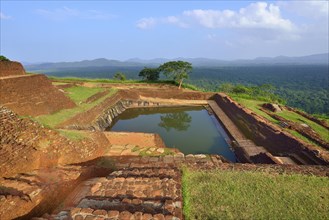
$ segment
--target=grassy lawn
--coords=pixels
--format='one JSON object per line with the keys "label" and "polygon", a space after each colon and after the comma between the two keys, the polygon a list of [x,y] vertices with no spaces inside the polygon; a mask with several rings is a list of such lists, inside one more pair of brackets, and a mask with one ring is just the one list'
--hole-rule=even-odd
{"label": "grassy lawn", "polygon": [[288,111],[283,111],[281,112],[275,113],[282,117],[291,121],[299,123],[304,123],[308,125],[317,133],[322,137],[322,139],[326,141],[327,142],[329,142],[329,131],[324,127],[302,116],[294,112]]}
{"label": "grassy lawn", "polygon": [[260,106],[266,102],[262,101],[254,100],[239,98],[241,97],[231,96],[234,100],[243,106],[251,110],[257,114],[265,118],[274,123],[278,123],[279,122],[264,112],[259,109],[261,108]]}
{"label": "grassy lawn", "polygon": [[37,116],[35,119],[40,123],[48,127],[53,128],[56,126],[82,112],[88,111],[90,109],[104,101],[107,98],[115,94],[118,91],[115,89],[111,89],[109,93],[105,96],[104,96],[97,100],[91,103],[84,103],[74,108],[70,109],[64,109],[60,111],[50,115],[45,115]]}
{"label": "grassy lawn", "polygon": [[68,96],[77,104],[78,104],[83,101],[84,101],[93,95],[99,92],[101,92],[105,90],[104,88],[92,88],[80,86],[73,86],[75,87],[66,88],[65,91],[68,92],[67,96]]}
{"label": "grassy lawn", "polygon": [[328,219],[329,215],[329,178],[321,177],[297,175],[285,175],[271,174],[262,172],[240,171],[193,171],[185,169],[183,175],[184,212],[186,219],[199,219],[203,220],[210,219],[306,219]]}

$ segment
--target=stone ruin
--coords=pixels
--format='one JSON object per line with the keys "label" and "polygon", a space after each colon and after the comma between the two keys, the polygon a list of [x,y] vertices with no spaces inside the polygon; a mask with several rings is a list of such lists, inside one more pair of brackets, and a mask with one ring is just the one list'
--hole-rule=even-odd
{"label": "stone ruin", "polygon": [[[297,157],[306,164],[328,165],[328,161],[310,147],[283,132],[239,105],[223,94],[198,93],[197,92],[173,93],[158,91],[151,93],[148,89],[122,90],[99,105],[70,119],[65,126],[70,126],[74,123],[83,128],[89,128],[97,122],[104,122],[103,118],[118,114],[125,109],[119,104],[125,99],[130,100],[128,104],[143,105],[157,105],[161,103],[150,101],[151,96],[166,100],[174,96],[176,103],[185,99],[192,100],[200,100],[211,107],[234,139],[233,146],[243,164],[232,164],[219,155],[185,155],[177,151],[172,155],[148,157],[142,157],[133,154],[131,143],[123,148],[117,148],[121,141],[113,142],[116,147],[110,146],[111,135],[95,129],[87,134],[92,137],[88,140],[73,142],[60,135],[56,131],[45,128],[28,118],[22,118],[18,115],[35,115],[49,114],[65,108],[75,107],[74,103],[55,87],[47,77],[41,74],[27,75],[20,63],[1,61],[0,66],[0,175],[0,219],[167,219],[177,220],[184,219],[182,211],[183,206],[181,186],[181,167],[186,166],[193,169],[252,170],[265,170],[280,173],[298,173],[328,176],[329,172],[328,166],[314,166],[281,165],[291,163],[286,156],[272,156],[288,152],[288,155]],[[163,145],[157,136],[151,136],[158,145]],[[239,130],[237,126],[248,129],[247,135]],[[146,97],[147,101],[138,100],[141,96]],[[290,149],[286,150],[288,142]]]}
{"label": "stone ruin", "polygon": [[71,108],[75,106],[75,103],[73,102],[60,91],[52,85],[51,81],[43,74],[26,74],[22,65],[18,62],[6,61],[0,61],[0,104],[13,110],[20,115],[28,115],[35,116],[44,114],[48,114],[67,108]]}

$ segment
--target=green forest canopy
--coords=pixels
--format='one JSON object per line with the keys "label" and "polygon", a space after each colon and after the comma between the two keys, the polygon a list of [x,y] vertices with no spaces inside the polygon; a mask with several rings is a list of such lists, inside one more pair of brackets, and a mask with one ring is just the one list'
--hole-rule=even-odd
{"label": "green forest canopy", "polygon": [[[329,74],[328,65],[256,65],[254,66],[232,66],[210,67],[194,67],[189,79],[186,82],[197,86],[206,91],[218,91],[222,83],[230,83],[234,85],[240,84],[247,86],[259,86],[263,84],[270,84],[276,87],[274,93],[287,101],[287,105],[301,109],[312,114],[327,114],[329,117]],[[70,68],[58,69],[48,69],[35,71],[58,77],[74,77],[97,78],[111,78],[116,72],[120,71],[124,72],[128,79],[138,79],[138,73],[145,67],[141,65],[140,67],[121,66],[101,67]],[[27,69],[29,72],[34,70]]]}

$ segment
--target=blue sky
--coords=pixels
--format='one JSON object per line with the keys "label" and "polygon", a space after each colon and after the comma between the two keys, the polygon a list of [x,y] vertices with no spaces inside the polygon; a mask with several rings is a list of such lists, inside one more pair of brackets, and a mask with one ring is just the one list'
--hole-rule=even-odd
{"label": "blue sky", "polygon": [[235,59],[285,55],[290,56],[299,56],[311,54],[328,52],[328,1],[27,1],[1,0],[0,16],[1,26],[1,53],[10,59],[27,62],[62,61],[74,61],[101,58],[124,60],[137,57],[143,59],[189,57],[202,57],[228,60]]}

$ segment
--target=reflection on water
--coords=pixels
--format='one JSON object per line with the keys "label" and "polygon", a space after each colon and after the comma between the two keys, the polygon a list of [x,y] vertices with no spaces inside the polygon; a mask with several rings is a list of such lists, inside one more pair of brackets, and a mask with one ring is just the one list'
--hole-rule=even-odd
{"label": "reflection on water", "polygon": [[167,146],[177,148],[185,154],[197,154],[201,153],[210,154],[219,154],[234,162],[237,160],[228,143],[230,141],[228,136],[214,116],[210,116],[207,110],[202,107],[163,107],[161,108],[143,108],[129,109],[117,117],[110,127],[106,130],[117,131],[129,131],[134,132],[157,133],[161,136]]}
{"label": "reflection on water", "polygon": [[157,125],[166,129],[166,131],[170,131],[171,127],[172,128],[178,131],[186,131],[190,126],[190,124],[192,120],[192,118],[188,113],[184,112],[180,112],[176,113],[168,113],[160,117],[161,122]]}

